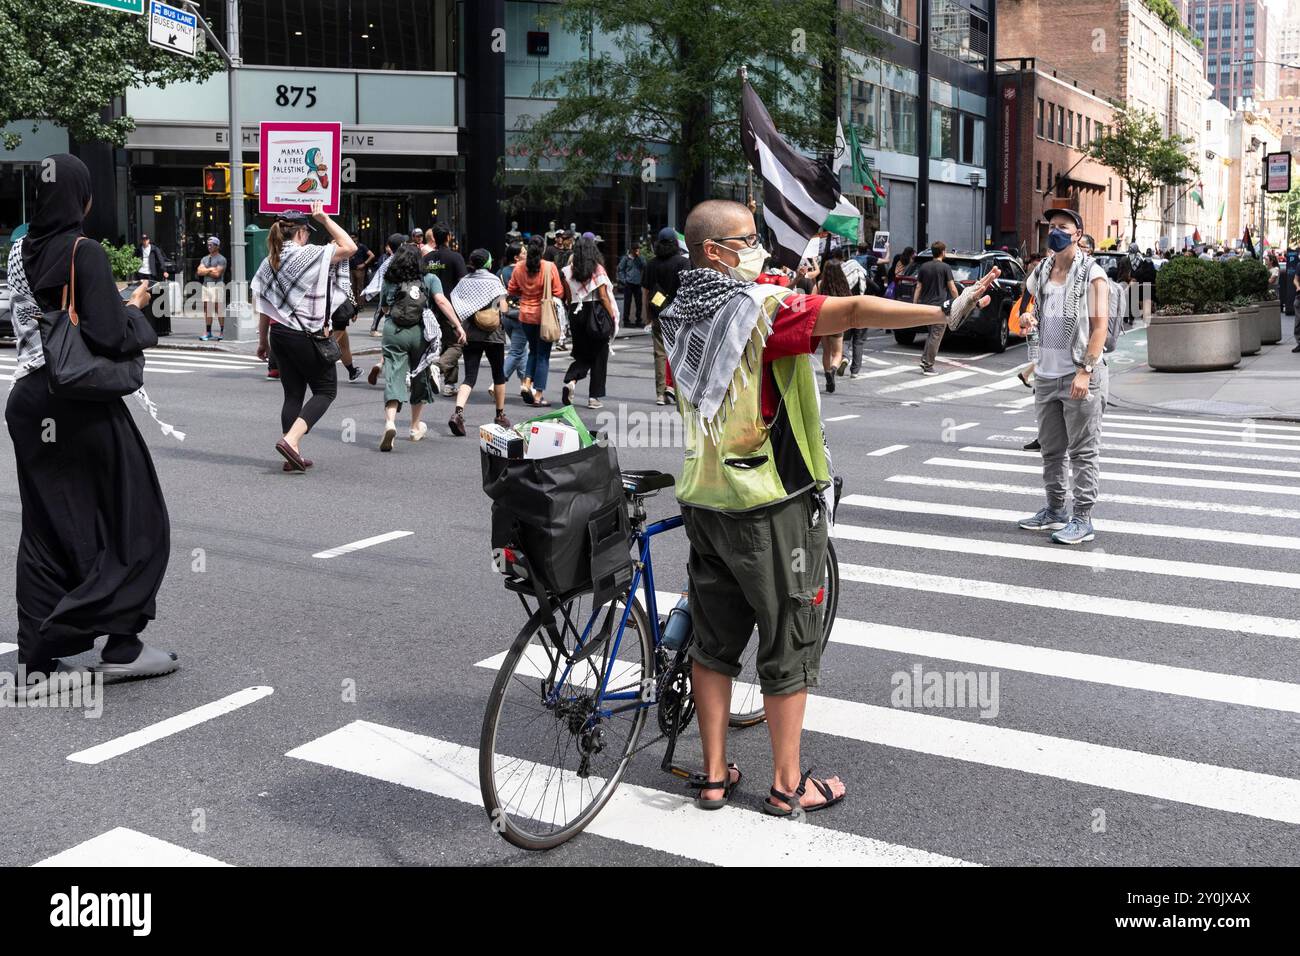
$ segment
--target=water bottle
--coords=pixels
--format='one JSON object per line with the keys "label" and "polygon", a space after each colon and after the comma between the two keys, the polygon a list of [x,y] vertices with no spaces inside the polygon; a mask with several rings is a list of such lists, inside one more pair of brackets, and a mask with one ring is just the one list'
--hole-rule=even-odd
{"label": "water bottle", "polygon": [[688,600],[686,595],[682,595],[675,607],[669,613],[662,634],[662,645],[666,650],[675,652],[683,646],[690,635],[692,627],[691,617],[688,608]]}

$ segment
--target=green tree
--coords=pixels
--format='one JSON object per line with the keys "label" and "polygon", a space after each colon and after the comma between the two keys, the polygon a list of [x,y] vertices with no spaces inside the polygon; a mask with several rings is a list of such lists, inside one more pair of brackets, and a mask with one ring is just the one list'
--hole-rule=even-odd
{"label": "green tree", "polygon": [[[0,0],[0,121],[0,127],[25,119],[47,119],[67,129],[73,139],[123,145],[135,124],[129,116],[108,117],[104,109],[133,86],[203,79],[224,68],[219,56],[207,52],[194,60],[148,45],[146,17],[100,9],[72,0]],[[21,132],[16,130],[3,134],[3,146],[11,151],[21,143]]]}
{"label": "green tree", "polygon": [[1276,222],[1285,223],[1288,234],[1285,238],[1286,247],[1294,247],[1300,240],[1300,182],[1296,182],[1288,193],[1270,195],[1269,199]]}
{"label": "green tree", "polygon": [[[746,168],[737,127],[741,85],[736,72],[742,64],[781,132],[792,142],[811,149],[831,150],[835,134],[836,69],[846,77],[853,64],[846,49],[866,51],[876,48],[860,18],[842,12],[836,0],[712,0],[703,4],[668,0],[567,0],[538,21],[543,27],[555,17],[583,38],[583,56],[533,90],[535,96],[555,99],[555,106],[538,116],[523,117],[518,146],[527,163],[523,189],[513,202],[565,205],[584,195],[601,178],[612,174],[647,179],[655,174],[656,155],[665,153],[673,160],[683,209],[712,195],[712,176],[740,176]],[[550,160],[562,158],[564,172],[558,175]]]}
{"label": "green tree", "polygon": [[1196,169],[1185,149],[1193,140],[1177,135],[1167,136],[1162,132],[1155,116],[1139,109],[1116,109],[1113,124],[1108,133],[1095,140],[1089,150],[1091,157],[1112,169],[1125,185],[1131,207],[1132,239],[1136,241],[1138,215],[1162,186],[1186,186]]}

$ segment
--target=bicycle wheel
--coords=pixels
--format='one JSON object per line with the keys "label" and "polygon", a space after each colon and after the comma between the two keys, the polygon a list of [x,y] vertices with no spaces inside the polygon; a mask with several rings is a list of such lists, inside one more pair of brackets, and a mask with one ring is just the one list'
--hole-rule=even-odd
{"label": "bicycle wheel", "polygon": [[[480,739],[480,784],[485,807],[494,828],[513,845],[532,850],[548,849],[564,842],[583,830],[610,798],[622,778],[645,721],[648,706],[641,705],[641,695],[655,678],[653,637],[639,601],[632,604],[616,658],[611,663],[610,654],[625,605],[625,596],[593,609],[591,592],[585,592],[564,603],[556,617],[565,654],[560,655],[543,626],[522,630],[507,653],[490,694]],[[594,635],[613,609],[612,633],[601,648],[585,660],[569,665],[568,660],[589,624]],[[632,700],[604,700],[597,706],[596,695],[607,666],[610,674],[605,693],[636,692]]]}
{"label": "bicycle wheel", "polygon": [[[766,718],[757,673],[757,632],[756,628],[740,660],[741,673],[733,682],[731,708],[729,719],[730,726],[739,728],[752,726],[761,722]],[[823,599],[823,634],[822,639],[823,655],[829,641],[838,606],[840,578],[837,557],[832,539],[828,539]]]}

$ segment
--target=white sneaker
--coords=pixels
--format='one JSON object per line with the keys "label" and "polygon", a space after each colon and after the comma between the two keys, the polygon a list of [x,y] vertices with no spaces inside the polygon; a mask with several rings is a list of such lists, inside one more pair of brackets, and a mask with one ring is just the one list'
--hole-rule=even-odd
{"label": "white sneaker", "polygon": [[409,437],[412,442],[416,442],[421,440],[426,436],[428,429],[427,423],[420,421],[418,429],[411,429],[409,433]]}

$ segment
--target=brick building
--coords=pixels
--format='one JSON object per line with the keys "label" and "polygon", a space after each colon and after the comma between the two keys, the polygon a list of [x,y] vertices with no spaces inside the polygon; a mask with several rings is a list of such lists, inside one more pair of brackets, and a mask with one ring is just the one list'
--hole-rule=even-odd
{"label": "brick building", "polygon": [[[1205,77],[1202,51],[1183,24],[1168,25],[1142,0],[999,0],[999,58],[1030,58],[1050,48],[1053,67],[1065,76],[1075,77],[1098,97],[1154,115],[1164,133],[1198,139],[1202,128],[1201,103],[1213,89]],[[1178,247],[1195,231],[1198,212],[1185,190],[1166,188],[1139,212],[1137,241],[1144,247],[1164,242]]]}
{"label": "brick building", "polygon": [[1114,108],[1112,103],[1092,89],[1034,58],[998,61],[999,140],[995,153],[999,186],[994,227],[994,244],[1029,250],[1044,248],[1047,226],[1040,215],[1046,206],[1070,207],[1082,215],[1086,229],[1103,247],[1116,243],[1127,231],[1128,207],[1124,201],[1122,184],[1110,169],[1087,157],[1087,146],[1111,125]]}

